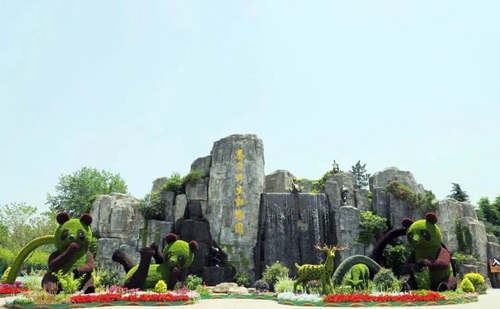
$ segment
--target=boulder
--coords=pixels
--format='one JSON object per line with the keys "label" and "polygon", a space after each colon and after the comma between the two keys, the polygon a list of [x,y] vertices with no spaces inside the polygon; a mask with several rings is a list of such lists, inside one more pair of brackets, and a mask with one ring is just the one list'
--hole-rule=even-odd
{"label": "boulder", "polygon": [[98,259],[100,267],[105,269],[122,270],[122,266],[120,264],[116,263],[111,260],[112,255],[120,246],[120,240],[116,238],[98,238],[98,248],[96,256],[96,259]]}
{"label": "boulder", "polygon": [[[212,163],[210,171],[208,210],[205,217],[210,223],[211,233],[218,241],[220,245],[233,250],[228,250],[229,261],[236,267],[238,272],[254,270],[253,251],[257,242],[260,196],[264,192],[265,184],[264,161],[264,152],[262,140],[255,135],[248,135],[232,135],[215,142],[211,153],[212,157]],[[234,212],[236,207],[239,212]]]}
{"label": "boulder", "polygon": [[165,183],[167,179],[167,177],[160,177],[162,178],[158,178],[153,181],[153,185],[151,191],[151,193],[158,192],[162,191],[163,186]]}
{"label": "boulder", "polygon": [[160,198],[164,206],[163,209],[165,216],[165,221],[170,222],[174,222],[175,218],[175,192],[171,191],[163,191],[163,190],[159,192],[160,196]]}
{"label": "boulder", "polygon": [[312,191],[313,187],[313,182],[310,180],[304,180],[299,183],[301,193],[310,193]]}
{"label": "boulder", "polygon": [[349,173],[337,173],[339,174],[334,174],[332,178],[336,183],[338,183],[340,190],[339,188],[340,191],[344,185],[348,190],[347,206],[348,205],[355,205],[354,196],[354,178],[353,174]]}
{"label": "boulder", "polygon": [[196,170],[197,170],[201,171],[204,177],[208,177],[210,174],[210,170],[212,162],[212,157],[213,156],[209,155],[208,156],[197,158],[191,165],[191,171]]}
{"label": "boulder", "polygon": [[120,244],[127,244],[133,247],[137,247],[138,241],[140,237],[140,230],[143,224],[143,220],[142,216],[138,210],[138,204],[139,200],[127,194],[115,193],[98,196],[94,202],[91,213],[93,220],[91,225],[93,234],[101,238],[116,238],[120,240]]}
{"label": "boulder", "polygon": [[489,278],[491,282],[491,286],[494,288],[500,288],[500,273],[492,273],[489,267],[490,260],[494,260],[495,259],[500,260],[500,245],[497,243],[492,242],[488,242],[487,245],[488,268],[488,270]]}
{"label": "boulder", "polygon": [[209,181],[208,176],[207,178],[201,182],[193,184],[188,183],[186,186],[186,196],[188,201],[200,201],[200,200],[204,201],[208,201],[208,185]]}
{"label": "boulder", "polygon": [[327,195],[333,210],[338,210],[340,207],[342,202],[341,197],[341,188],[337,182],[332,179],[328,179],[325,184],[325,192]]}
{"label": "boulder", "polygon": [[404,185],[408,187],[416,193],[423,194],[425,193],[423,186],[417,183],[412,173],[408,171],[403,171],[396,167],[388,167],[383,170],[372,175],[369,179],[369,183],[370,191],[374,191],[375,188],[383,188],[387,185],[392,181],[397,181]]}
{"label": "boulder", "polygon": [[[460,225],[467,230],[463,233],[468,233],[467,231],[469,231],[472,237],[472,247],[470,253],[478,258],[479,261],[485,264],[488,262],[487,251],[487,240],[485,227],[483,222],[482,222],[470,217],[464,217],[459,219]],[[485,277],[487,277],[487,272],[486,267],[482,267],[479,264],[479,272]],[[463,235],[464,239],[467,239],[465,234]]]}
{"label": "boulder", "polygon": [[[154,243],[158,243],[161,248],[162,248],[166,245],[165,240],[165,236],[172,231],[173,223],[174,222],[168,222],[156,220],[149,220],[148,222],[147,241],[147,245],[149,245],[154,242]],[[159,242],[157,242],[158,240],[159,238]]]}
{"label": "boulder", "polygon": [[355,206],[362,212],[368,211],[372,208],[368,200],[368,190],[364,189],[359,189],[355,190]]}
{"label": "boulder", "polygon": [[243,286],[239,286],[237,287],[230,287],[228,290],[227,294],[232,295],[246,295],[250,294],[247,288]]}
{"label": "boulder", "polygon": [[336,218],[336,222],[338,222],[337,234],[338,246],[341,247],[347,247],[346,251],[339,251],[336,255],[335,265],[339,266],[338,265],[349,256],[360,254],[364,254],[364,246],[356,241],[359,235],[360,210],[352,206],[342,206],[336,214],[338,217],[338,221]]}
{"label": "boulder", "polygon": [[180,219],[183,218],[186,210],[187,204],[187,196],[184,194],[180,194],[182,195],[177,195],[175,201],[175,222]]}
{"label": "boulder", "polygon": [[293,179],[296,177],[288,171],[284,170],[277,170],[270,174],[265,176],[265,186],[266,184],[265,193],[287,193],[291,191],[292,187]]}

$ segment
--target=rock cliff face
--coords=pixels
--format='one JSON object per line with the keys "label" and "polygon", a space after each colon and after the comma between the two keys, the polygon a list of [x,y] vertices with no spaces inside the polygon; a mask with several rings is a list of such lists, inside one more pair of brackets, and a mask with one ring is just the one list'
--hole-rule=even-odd
{"label": "rock cliff face", "polygon": [[229,261],[233,263],[238,271],[247,271],[251,272],[254,268],[253,253],[257,240],[260,199],[265,187],[264,156],[263,142],[255,135],[232,135],[214,143],[211,154],[212,158],[208,194],[208,208],[205,215],[210,224],[210,231],[220,246],[225,249],[229,257]]}
{"label": "rock cliff face", "polygon": [[[312,263],[317,264],[325,262],[323,255],[314,248],[315,244],[324,244],[347,246],[347,251],[337,253],[335,266],[352,254],[370,254],[374,245],[365,246],[356,242],[360,229],[361,213],[371,210],[387,219],[390,227],[400,226],[403,218],[419,219],[425,215],[422,210],[412,209],[404,202],[393,197],[385,188],[391,181],[396,180],[419,194],[425,194],[424,187],[418,183],[410,172],[391,167],[376,173],[370,178],[369,189],[354,189],[353,174],[341,173],[329,176],[321,194],[290,193],[294,176],[286,170],[278,170],[269,175],[264,175],[264,153],[262,141],[256,135],[231,135],[214,143],[211,154],[194,160],[190,169],[202,171],[203,179],[196,183],[187,184],[184,195],[161,190],[167,178],[158,178],[153,183],[152,191],[160,194],[166,216],[166,221],[150,221],[148,229],[148,244],[156,240],[160,232],[162,240],[166,232],[174,232],[186,241],[195,240],[201,245],[188,272],[199,275],[212,284],[226,281],[234,274],[208,266],[206,257],[212,247],[222,248],[226,253],[229,264],[239,272],[246,272],[252,277],[260,277],[265,267],[279,260],[290,268],[292,276],[296,274],[294,264]],[[500,274],[490,274],[487,267],[489,259],[500,258],[500,246],[494,237],[487,237],[483,222],[479,222],[473,205],[447,199],[439,201],[436,211],[443,236],[443,242],[452,253],[459,251],[476,256],[479,261],[474,260],[458,266],[463,272],[476,271],[490,278],[493,287],[500,287]],[[108,268],[119,268],[110,259],[112,252],[120,247],[127,249],[137,261],[143,219],[138,210],[138,200],[128,195],[114,193],[98,197],[93,204],[93,233],[99,237],[98,263]],[[341,200],[341,189],[344,185],[349,190],[346,203]],[[312,188],[313,184],[304,182],[304,187]],[[371,190],[372,200],[367,199]]]}

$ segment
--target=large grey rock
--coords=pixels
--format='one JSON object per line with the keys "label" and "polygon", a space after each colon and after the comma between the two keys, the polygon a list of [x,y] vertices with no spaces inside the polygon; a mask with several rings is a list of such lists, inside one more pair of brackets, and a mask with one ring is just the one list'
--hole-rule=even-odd
{"label": "large grey rock", "polygon": [[185,212],[187,205],[187,197],[185,194],[181,194],[176,196],[175,205],[175,222],[180,219],[184,217]]}
{"label": "large grey rock", "polygon": [[98,247],[96,258],[97,262],[101,268],[107,269],[118,270],[122,269],[121,265],[112,261],[111,258],[114,251],[118,249],[120,245],[120,240],[116,238],[99,238],[97,243]]}
{"label": "large grey rock", "polygon": [[360,210],[352,206],[342,206],[339,210],[337,215],[339,225],[337,229],[337,235],[338,245],[342,247],[347,247],[347,250],[338,252],[336,260],[336,265],[338,265],[349,256],[360,254],[364,254],[364,246],[356,241],[359,235]]}
{"label": "large grey rock", "polygon": [[339,185],[339,186],[341,190],[344,185],[348,190],[347,206],[348,205],[355,205],[354,196],[354,178],[353,174],[349,173],[337,173],[339,174],[334,174],[332,179]]}
{"label": "large grey rock", "polygon": [[438,223],[442,233],[443,238],[443,242],[452,253],[458,251],[458,244],[456,230],[456,219],[464,217],[469,217],[477,220],[477,216],[473,206],[468,203],[458,202],[452,199],[443,199],[445,200],[440,200],[436,211],[436,215],[438,216]]}
{"label": "large grey rock", "polygon": [[201,157],[196,159],[191,165],[191,171],[196,170],[197,170],[201,171],[204,177],[208,177],[210,174],[210,170],[212,162],[212,157],[210,154],[209,156]]}
{"label": "large grey rock", "polygon": [[325,194],[313,194],[267,193],[262,195],[261,215],[260,220],[262,227],[260,231],[257,256],[255,258],[258,262],[258,274],[278,260],[290,269],[290,276],[297,276],[297,271],[294,264],[318,264],[324,262],[324,254],[314,248],[314,244],[322,244],[334,245],[335,240],[334,227],[334,218]]}
{"label": "large grey rock", "polygon": [[293,179],[295,178],[289,171],[283,170],[277,170],[270,174],[265,176],[265,182],[266,186],[265,193],[281,193],[290,192],[292,188]]}
{"label": "large grey rock", "polygon": [[[471,253],[478,258],[479,261],[486,264],[488,262],[487,251],[487,240],[485,227],[483,222],[482,222],[470,217],[465,217],[459,219],[461,226],[469,230],[472,236],[472,247]],[[480,267],[483,271],[481,273],[484,277],[488,277],[485,269]]]}
{"label": "large grey rock", "polygon": [[169,222],[173,222],[175,218],[175,192],[171,191],[160,191],[160,198],[164,206],[165,220],[165,221]]}
{"label": "large grey rock", "polygon": [[341,188],[337,182],[332,179],[328,179],[325,184],[325,192],[328,196],[331,205],[333,210],[338,210],[340,207],[342,202],[341,199]]}
{"label": "large grey rock", "polygon": [[162,178],[158,178],[153,181],[152,190],[151,188],[151,193],[156,192],[160,192],[162,190],[163,186],[165,183],[167,179],[167,177],[160,177]]}
{"label": "large grey rock", "polygon": [[313,182],[310,180],[303,180],[303,181],[299,183],[300,189],[302,194],[303,193],[310,193],[312,191],[313,187]]}
{"label": "large grey rock", "polygon": [[[488,261],[487,265],[489,265],[489,261],[495,259],[500,260],[500,246],[498,243],[488,242],[487,247],[487,253]],[[494,288],[500,288],[500,273],[492,273],[488,270],[490,280],[491,282],[491,286]]]}
{"label": "large grey rock", "polygon": [[121,244],[128,244],[136,248],[140,234],[140,229],[142,228],[143,220],[142,216],[138,210],[138,199],[126,194],[116,193],[98,196],[94,202],[91,213],[93,220],[91,225],[93,234],[101,238],[115,238],[119,239]]}
{"label": "large grey rock", "polygon": [[[250,271],[254,268],[253,251],[257,241],[260,196],[264,192],[265,184],[264,161],[264,152],[262,140],[255,135],[232,135],[215,142],[211,153],[212,157],[212,163],[210,171],[208,212],[205,216],[210,223],[212,236],[222,245],[232,249],[227,251],[229,260],[240,271]],[[245,202],[240,208],[243,213],[244,218],[236,218],[235,205],[237,198],[237,187],[240,188],[235,177],[242,177],[242,190],[239,201]],[[240,149],[244,158],[237,161],[237,155]],[[239,166],[242,170],[238,171]],[[239,163],[243,163],[241,167]]]}
{"label": "large grey rock", "polygon": [[172,231],[173,222],[168,222],[156,220],[151,220],[148,222],[147,241],[147,245],[149,245],[154,242],[155,243],[157,243],[162,247],[166,245],[165,240],[165,236]]}
{"label": "large grey rock", "polygon": [[495,235],[489,234],[487,236],[487,241],[490,242],[499,244],[498,243],[498,239]]}
{"label": "large grey rock", "polygon": [[373,206],[372,206],[374,213],[381,217],[389,219],[389,213],[390,215],[389,195],[390,195],[385,189],[381,188],[375,188],[372,190],[372,194]]}
{"label": "large grey rock", "polygon": [[370,204],[368,200],[368,190],[364,189],[358,189],[356,190],[355,191],[355,205],[360,211],[364,212],[370,210],[371,208]]}
{"label": "large grey rock", "polygon": [[403,171],[396,167],[389,167],[381,171],[377,172],[370,177],[369,182],[370,191],[372,191],[376,188],[383,188],[387,185],[392,181],[397,181],[413,190],[416,193],[424,194],[425,192],[423,186],[417,183],[412,173],[408,171]]}
{"label": "large grey rock", "polygon": [[189,184],[189,182],[186,186],[186,196],[188,201],[208,201],[208,185],[209,181],[208,178],[206,179],[201,182],[193,184]]}

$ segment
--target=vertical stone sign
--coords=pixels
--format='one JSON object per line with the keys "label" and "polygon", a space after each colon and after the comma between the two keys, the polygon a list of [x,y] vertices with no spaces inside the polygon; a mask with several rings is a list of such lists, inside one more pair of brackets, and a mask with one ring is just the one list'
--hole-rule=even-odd
{"label": "vertical stone sign", "polygon": [[264,154],[262,141],[255,135],[232,135],[215,142],[212,151],[212,164],[210,169],[209,192],[208,202],[211,212],[204,215],[209,221],[213,237],[220,247],[227,251],[229,259],[239,272],[248,272],[251,276],[254,267],[253,250],[257,242],[260,198],[265,188]]}

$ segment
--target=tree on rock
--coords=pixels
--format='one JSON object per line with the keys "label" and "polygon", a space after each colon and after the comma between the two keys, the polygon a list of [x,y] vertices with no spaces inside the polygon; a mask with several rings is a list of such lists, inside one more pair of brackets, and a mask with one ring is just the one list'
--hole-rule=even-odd
{"label": "tree on rock", "polygon": [[453,199],[454,199],[459,202],[469,202],[469,197],[466,192],[461,189],[460,185],[456,183],[452,183],[452,187],[451,194],[446,197]]}
{"label": "tree on rock", "polygon": [[354,188],[356,189],[360,189],[368,186],[369,179],[370,175],[367,171],[366,168],[366,164],[361,165],[360,160],[358,160],[356,164],[357,165],[352,166],[350,173],[352,173],[354,177]]}
{"label": "tree on rock", "polygon": [[56,195],[47,194],[47,200],[46,204],[49,205],[50,209],[55,212],[66,211],[70,213],[71,217],[79,216],[84,213],[87,209],[89,201],[93,199],[96,195],[100,195],[112,193],[127,193],[128,188],[125,182],[119,174],[115,174],[105,170],[100,171],[95,168],[84,167],[72,174],[67,175],[63,175],[59,178],[59,182],[55,187]]}

